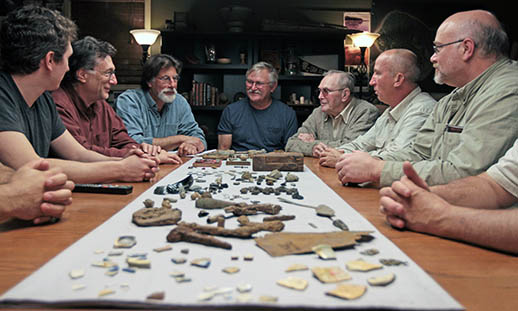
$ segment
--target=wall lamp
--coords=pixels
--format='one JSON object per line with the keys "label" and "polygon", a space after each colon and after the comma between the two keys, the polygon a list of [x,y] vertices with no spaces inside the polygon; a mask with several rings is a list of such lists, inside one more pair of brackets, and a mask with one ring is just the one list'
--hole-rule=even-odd
{"label": "wall lamp", "polygon": [[130,34],[134,37],[137,43],[142,47],[143,53],[142,59],[142,63],[143,65],[146,61],[148,57],[148,51],[150,46],[153,45],[160,34],[160,31],[151,29],[132,29],[134,30],[130,30]]}
{"label": "wall lamp", "polygon": [[352,41],[354,45],[360,48],[361,54],[361,63],[358,69],[360,76],[361,81],[360,82],[360,97],[361,99],[362,91],[363,79],[367,73],[367,69],[365,59],[365,55],[366,49],[371,47],[374,43],[376,39],[380,36],[380,34],[363,31],[358,33],[350,34],[348,36]]}

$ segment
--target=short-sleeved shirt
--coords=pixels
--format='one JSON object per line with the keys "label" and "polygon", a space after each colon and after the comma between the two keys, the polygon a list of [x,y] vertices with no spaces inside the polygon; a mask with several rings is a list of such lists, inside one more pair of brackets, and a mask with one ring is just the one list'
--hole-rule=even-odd
{"label": "short-sleeved shirt", "polygon": [[514,144],[497,163],[493,165],[488,169],[487,174],[491,177],[501,186],[508,192],[514,196],[518,198],[518,138]]}
{"label": "short-sleeved shirt", "polygon": [[81,99],[73,87],[63,87],[51,93],[58,111],[58,112],[67,129],[76,140],[87,149],[100,153],[107,156],[120,157],[124,157],[132,147],[138,147],[137,142],[130,137],[126,129],[122,120],[105,100],[99,100],[93,103],[88,108],[85,102]]}
{"label": "short-sleeved shirt", "polygon": [[148,91],[140,89],[132,89],[124,92],[118,96],[116,103],[116,109],[117,113],[122,119],[130,136],[139,143],[145,143],[152,144],[153,138],[161,138],[170,136],[183,135],[199,138],[207,149],[207,144],[203,132],[195,120],[189,105],[183,96],[177,94],[175,100],[171,103],[166,103],[163,107],[161,112],[158,111],[158,106]]}
{"label": "short-sleeved shirt", "polygon": [[272,100],[272,104],[263,110],[259,110],[252,107],[249,102],[247,98],[231,104],[224,109],[217,129],[218,135],[232,134],[232,142],[231,149],[239,151],[264,149],[269,152],[276,150],[284,149],[287,141],[297,130],[298,125],[295,112],[292,108],[278,100]]}
{"label": "short-sleeved shirt", "polygon": [[[35,102],[31,107],[28,106],[10,74],[4,72],[0,72],[0,131],[12,131],[19,132],[25,135],[37,154],[41,157],[48,157],[50,150],[50,145],[52,141],[59,137],[65,132],[65,128],[56,110],[56,108],[51,96],[48,92],[43,93]],[[3,148],[8,148],[8,146],[3,146]]]}

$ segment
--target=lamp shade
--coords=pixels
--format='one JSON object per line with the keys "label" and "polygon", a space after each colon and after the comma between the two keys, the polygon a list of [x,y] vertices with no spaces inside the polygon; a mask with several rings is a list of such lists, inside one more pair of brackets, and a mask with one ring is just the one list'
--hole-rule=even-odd
{"label": "lamp shade", "polygon": [[375,41],[380,35],[376,33],[365,32],[361,32],[359,33],[349,34],[348,36],[350,37],[353,42],[354,45],[358,47],[366,47],[368,48],[372,46]]}
{"label": "lamp shade", "polygon": [[133,36],[138,44],[141,45],[153,45],[160,34],[160,31],[156,30],[148,29],[133,29],[135,30],[130,30],[130,32]]}

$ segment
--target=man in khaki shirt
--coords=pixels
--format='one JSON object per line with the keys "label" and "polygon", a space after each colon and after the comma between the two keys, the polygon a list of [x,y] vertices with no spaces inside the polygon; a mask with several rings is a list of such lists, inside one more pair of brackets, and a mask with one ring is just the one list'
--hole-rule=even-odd
{"label": "man in khaki shirt", "polygon": [[373,182],[385,186],[399,179],[403,174],[403,160],[412,161],[417,172],[429,185],[444,184],[456,179],[481,173],[498,160],[511,146],[517,137],[518,113],[518,64],[505,56],[508,50],[508,37],[496,17],[487,11],[478,10],[457,13],[446,19],[438,29],[434,43],[434,53],[430,59],[435,68],[435,82],[456,87],[451,93],[440,100],[410,146],[402,150],[386,154],[380,159],[370,159],[359,165],[355,161],[355,154],[346,155],[336,166],[339,178],[343,183],[352,182]]}
{"label": "man in khaki shirt", "polygon": [[432,111],[436,102],[428,93],[422,92],[417,83],[420,76],[420,71],[417,65],[417,57],[412,51],[405,49],[390,49],[377,56],[372,77],[369,84],[373,87],[378,99],[389,106],[377,120],[373,127],[364,134],[351,141],[336,148],[326,147],[320,155],[320,165],[334,167],[343,154],[356,152],[358,156],[368,157],[378,157],[382,158],[385,153],[401,150],[410,144],[420,128]]}
{"label": "man in khaki shirt", "polygon": [[321,106],[315,109],[294,135],[288,139],[286,146],[286,151],[300,152],[307,156],[311,156],[318,157],[323,146],[327,146],[336,147],[352,140],[364,133],[373,125],[379,114],[378,108],[366,101],[354,97],[352,93],[355,83],[355,78],[351,73],[335,70],[331,70],[326,73],[319,86],[319,98]]}

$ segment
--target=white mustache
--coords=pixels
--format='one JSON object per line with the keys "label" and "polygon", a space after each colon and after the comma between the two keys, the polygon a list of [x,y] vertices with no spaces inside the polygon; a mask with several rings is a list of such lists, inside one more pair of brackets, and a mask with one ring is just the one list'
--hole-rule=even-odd
{"label": "white mustache", "polygon": [[176,88],[166,88],[162,90],[161,93],[170,92],[174,92],[174,94],[177,94],[177,92]]}
{"label": "white mustache", "polygon": [[261,94],[261,91],[257,90],[248,89],[250,90],[246,91],[251,94]]}

